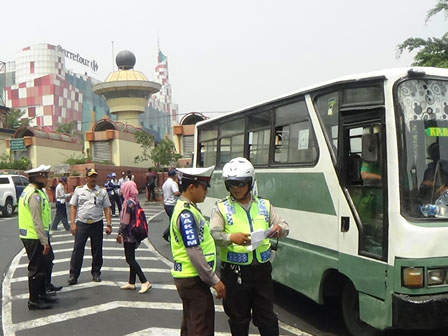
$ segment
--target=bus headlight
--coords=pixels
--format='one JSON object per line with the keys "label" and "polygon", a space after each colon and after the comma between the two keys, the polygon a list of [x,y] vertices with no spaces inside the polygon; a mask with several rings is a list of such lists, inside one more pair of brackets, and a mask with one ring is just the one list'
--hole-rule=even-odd
{"label": "bus headlight", "polygon": [[424,271],[423,267],[407,267],[402,269],[402,274],[403,284],[405,287],[414,288],[419,288],[423,287],[424,281],[423,282],[424,276]]}
{"label": "bus headlight", "polygon": [[427,272],[427,282],[428,286],[435,285],[441,285],[444,281],[444,270],[442,269],[428,269]]}

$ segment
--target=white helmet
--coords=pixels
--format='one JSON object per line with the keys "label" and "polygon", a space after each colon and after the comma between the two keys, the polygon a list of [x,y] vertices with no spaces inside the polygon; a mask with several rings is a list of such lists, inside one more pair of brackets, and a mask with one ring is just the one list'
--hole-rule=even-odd
{"label": "white helmet", "polygon": [[222,174],[226,185],[226,189],[229,190],[229,186],[227,185],[227,181],[240,181],[249,184],[249,190],[252,190],[255,180],[255,171],[253,166],[250,161],[242,157],[238,157],[231,160],[224,165]]}

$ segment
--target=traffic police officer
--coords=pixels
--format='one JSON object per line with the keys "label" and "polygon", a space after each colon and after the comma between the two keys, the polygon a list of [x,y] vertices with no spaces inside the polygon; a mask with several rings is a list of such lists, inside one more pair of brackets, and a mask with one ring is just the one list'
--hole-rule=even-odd
{"label": "traffic police officer", "polygon": [[214,288],[217,298],[225,298],[225,286],[215,273],[216,261],[216,250],[214,241],[210,233],[209,225],[197,207],[197,203],[204,202],[214,166],[206,168],[191,168],[177,169],[180,174],[179,179],[179,187],[181,195],[175,206],[170,225],[170,240],[172,253],[174,261],[174,267],[171,272],[179,295],[183,303],[183,313],[181,327],[181,336],[196,335],[207,336],[214,335],[214,304],[210,287]]}
{"label": "traffic police officer", "polygon": [[[223,167],[223,176],[226,188],[231,195],[219,202],[212,212],[210,223],[211,231],[216,243],[220,247],[221,277],[226,287],[227,295],[223,302],[224,309],[229,318],[230,329],[233,336],[247,336],[250,322],[253,315],[253,321],[262,336],[279,336],[278,319],[273,310],[273,289],[271,273],[272,269],[270,261],[272,251],[269,238],[276,237],[285,237],[289,232],[289,225],[280,218],[268,200],[254,196],[251,192],[255,183],[255,173],[253,165],[246,158],[234,158]],[[263,234],[257,242],[251,240],[251,234],[255,232]]]}
{"label": "traffic police officer", "polygon": [[47,309],[52,307],[51,303],[57,302],[56,298],[46,294],[48,272],[51,272],[54,255],[49,240],[49,232],[51,220],[51,210],[48,198],[43,188],[45,187],[51,166],[41,165],[39,167],[26,171],[29,176],[30,183],[23,191],[19,199],[18,214],[19,237],[21,238],[29,259],[28,272],[29,295],[28,308],[31,310]]}
{"label": "traffic police officer", "polygon": [[106,190],[96,185],[96,179],[98,175],[95,169],[91,168],[86,172],[87,180],[87,184],[76,188],[70,202],[71,208],[70,216],[71,224],[70,232],[75,236],[75,241],[70,263],[70,273],[68,281],[68,285],[75,285],[80,274],[83,261],[85,246],[88,238],[90,238],[91,245],[92,263],[91,273],[94,282],[101,282],[101,269],[103,262],[102,252],[103,240],[103,211],[105,216],[107,225],[105,231],[108,236],[112,231],[110,208],[111,204]]}

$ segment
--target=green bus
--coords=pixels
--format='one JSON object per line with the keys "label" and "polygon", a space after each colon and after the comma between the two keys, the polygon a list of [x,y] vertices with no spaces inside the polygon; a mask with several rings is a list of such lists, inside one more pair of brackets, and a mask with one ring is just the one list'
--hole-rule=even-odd
{"label": "green bus", "polygon": [[209,214],[216,201],[225,197],[226,191],[221,177],[223,165],[232,158],[242,156],[248,158],[256,168],[256,191],[259,196],[268,198],[290,225],[290,236],[280,242],[273,265],[273,279],[303,294],[319,303],[340,298],[343,320],[352,335],[374,335],[387,328],[423,329],[448,327],[448,245],[448,214],[446,210],[448,195],[445,191],[448,181],[448,69],[415,67],[393,69],[341,78],[196,124],[194,167],[216,165],[207,199],[201,207],[205,215]]}

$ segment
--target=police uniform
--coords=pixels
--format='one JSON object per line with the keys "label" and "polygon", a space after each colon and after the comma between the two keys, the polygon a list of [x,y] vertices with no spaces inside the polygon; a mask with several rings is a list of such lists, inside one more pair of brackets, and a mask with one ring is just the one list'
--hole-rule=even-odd
{"label": "police uniform", "polygon": [[[92,262],[91,273],[94,278],[100,281],[101,268],[103,263],[102,251],[103,239],[103,220],[104,208],[109,208],[111,204],[106,190],[97,185],[91,190],[86,184],[76,188],[70,201],[70,205],[76,207],[76,229],[74,247],[71,258],[70,265],[70,274],[68,282],[71,285],[76,283],[81,271],[86,242],[89,237],[91,239]],[[96,171],[93,170],[93,174],[97,175]]]}
{"label": "police uniform", "polygon": [[272,267],[270,262],[271,254],[271,245],[269,239],[264,239],[256,249],[252,251],[246,246],[234,244],[230,241],[230,234],[240,232],[248,233],[260,230],[266,230],[275,225],[279,225],[282,229],[282,238],[289,233],[289,227],[278,215],[268,200],[258,197],[250,196],[253,198],[246,207],[229,196],[219,202],[212,212],[210,223],[212,234],[218,246],[221,263],[221,277],[226,287],[226,297],[223,303],[224,309],[229,318],[229,324],[233,335],[248,335],[249,324],[252,318],[254,323],[258,328],[262,336],[279,335],[277,315],[273,312],[273,289],[271,273]]}
{"label": "police uniform", "polygon": [[[188,336],[199,335],[204,336],[214,335],[214,303],[210,288],[221,281],[215,273],[216,263],[216,249],[214,241],[210,233],[209,225],[196,205],[182,195],[175,205],[170,224],[170,240],[172,253],[174,261],[174,266],[171,272],[179,295],[183,303],[183,313],[181,327],[181,336]],[[190,180],[202,179],[208,183],[214,167],[202,169],[191,168],[177,169],[183,174],[180,178],[180,183]]]}
{"label": "police uniform", "polygon": [[[30,183],[23,191],[18,202],[18,220],[19,236],[23,243],[29,260],[28,271],[29,298],[28,305],[28,309],[44,309],[52,307],[47,303],[56,302],[56,299],[48,297],[46,293],[48,274],[51,278],[52,263],[54,256],[49,240],[49,231],[51,220],[51,210],[48,198],[46,193],[34,183]],[[38,167],[24,172],[35,177],[41,175],[48,174],[51,166],[42,165]],[[43,252],[47,246],[47,252],[44,256]]]}

